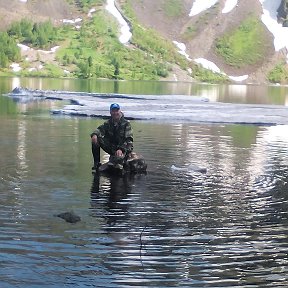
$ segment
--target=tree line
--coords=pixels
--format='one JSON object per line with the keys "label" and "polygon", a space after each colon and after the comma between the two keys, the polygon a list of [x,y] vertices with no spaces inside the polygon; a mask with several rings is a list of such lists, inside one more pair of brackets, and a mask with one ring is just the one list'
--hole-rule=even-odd
{"label": "tree line", "polygon": [[21,21],[15,22],[11,25],[7,31],[7,34],[13,38],[17,39],[21,42],[28,45],[32,45],[34,47],[45,48],[49,47],[54,44],[57,39],[57,29],[52,25],[51,21],[49,21],[38,23],[34,23],[28,19],[22,19]]}
{"label": "tree line", "polygon": [[7,32],[0,32],[0,67],[3,68],[9,67],[8,66],[11,61],[19,61],[21,58],[20,50],[15,40],[9,36]]}
{"label": "tree line", "polygon": [[34,47],[45,48],[51,47],[57,39],[57,29],[52,25],[51,21],[48,21],[40,23],[34,23],[27,19],[22,19],[21,21],[12,23],[6,32],[0,32],[0,68],[7,68],[10,62],[13,61],[17,62],[21,60],[21,56],[20,49],[17,45],[17,41]]}

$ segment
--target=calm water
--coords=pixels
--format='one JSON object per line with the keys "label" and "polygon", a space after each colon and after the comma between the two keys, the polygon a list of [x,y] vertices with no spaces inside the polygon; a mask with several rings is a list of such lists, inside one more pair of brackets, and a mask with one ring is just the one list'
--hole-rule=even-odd
{"label": "calm water", "polygon": [[[16,105],[11,99],[0,96],[0,152],[0,278],[1,288],[29,287],[288,287],[288,281],[288,132],[288,126],[197,125],[192,123],[175,124],[132,121],[135,137],[135,150],[144,155],[148,164],[148,174],[125,178],[94,177],[91,173],[90,133],[102,120],[78,118],[53,117],[49,113],[50,108],[62,104],[55,102]],[[174,94],[203,95],[207,90],[214,91],[214,101],[255,102],[286,104],[286,87],[229,87],[166,83],[115,83],[107,81],[92,84],[84,81],[21,79],[3,79],[0,85],[2,93],[10,92],[12,86],[28,86],[32,88],[113,92],[116,84],[120,93],[137,93],[142,87],[149,94]],[[72,225],[53,215],[72,210],[81,217],[82,221]],[[209,169],[206,174],[189,171],[188,164],[200,165]],[[254,92],[239,95],[230,91],[239,91],[239,88]],[[172,164],[184,170],[171,170]]]}

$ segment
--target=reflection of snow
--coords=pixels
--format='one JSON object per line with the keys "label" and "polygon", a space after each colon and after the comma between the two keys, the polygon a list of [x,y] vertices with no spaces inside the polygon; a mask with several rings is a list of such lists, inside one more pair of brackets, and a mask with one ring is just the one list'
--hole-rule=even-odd
{"label": "reflection of snow", "polygon": [[23,177],[28,166],[27,167],[26,158],[26,121],[21,121],[19,122],[18,137],[18,142],[17,140],[18,145],[17,150],[18,166],[19,170],[18,171],[19,175],[20,175]]}
{"label": "reflection of snow", "polygon": [[288,126],[286,125],[278,125],[276,126],[272,126],[267,128],[268,133],[267,133],[266,137],[263,137],[266,141],[271,143],[272,142],[278,143],[279,146],[279,143],[283,143],[285,145],[283,145],[286,149],[288,146]]}
{"label": "reflection of snow", "polygon": [[225,5],[225,6],[222,11],[223,14],[231,12],[236,6],[238,2],[238,0],[226,0]]}
{"label": "reflection of snow", "polygon": [[288,49],[288,28],[283,26],[277,22],[277,10],[281,4],[281,0],[259,0],[262,5],[263,9],[263,14],[261,18],[263,23],[265,24],[269,31],[273,34],[274,38],[274,43],[275,51],[279,51],[280,49],[284,48]]}
{"label": "reflection of snow", "polygon": [[211,7],[219,1],[217,0],[195,0],[195,2],[194,2],[190,12],[189,15],[190,16],[194,16],[202,12]]}
{"label": "reflection of snow", "polygon": [[116,18],[119,23],[121,27],[121,34],[119,37],[119,41],[123,44],[127,44],[132,36],[132,34],[130,31],[130,27],[117,9],[115,5],[114,0],[107,0],[107,2],[106,9]]}
{"label": "reflection of snow", "polygon": [[13,77],[12,80],[11,85],[12,83],[11,90],[12,90],[17,87],[21,87],[20,80],[21,79],[17,77]]}
{"label": "reflection of snow", "polygon": [[232,96],[236,95],[242,98],[245,98],[247,94],[247,85],[229,85],[228,87],[229,95],[234,95]]}
{"label": "reflection of snow", "polygon": [[205,89],[205,88],[199,90],[199,96],[204,98],[204,97],[209,99],[210,102],[217,102],[219,99],[220,91],[220,87],[219,85],[215,85]]}

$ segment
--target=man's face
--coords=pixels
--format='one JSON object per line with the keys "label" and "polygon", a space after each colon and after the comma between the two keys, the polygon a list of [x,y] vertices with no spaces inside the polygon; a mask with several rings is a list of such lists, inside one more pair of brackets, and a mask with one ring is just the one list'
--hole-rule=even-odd
{"label": "man's face", "polygon": [[111,111],[110,109],[110,114],[112,118],[114,121],[118,121],[121,117],[122,114],[120,109],[112,109]]}

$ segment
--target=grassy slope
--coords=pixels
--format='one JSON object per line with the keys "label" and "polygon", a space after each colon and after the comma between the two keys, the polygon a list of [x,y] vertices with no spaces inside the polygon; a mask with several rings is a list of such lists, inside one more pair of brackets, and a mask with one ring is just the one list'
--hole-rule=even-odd
{"label": "grassy slope", "polygon": [[243,66],[256,64],[259,61],[263,60],[265,53],[265,46],[262,44],[266,42],[264,36],[265,31],[263,26],[259,19],[258,19],[252,15],[248,16],[236,30],[229,32],[218,40],[216,44],[216,50],[220,56],[224,58],[226,63],[232,66],[241,67]]}
{"label": "grassy slope", "polygon": [[[123,79],[132,79],[157,80],[168,75],[171,66],[176,64],[184,70],[191,68],[193,77],[199,81],[212,82],[220,82],[227,81],[227,78],[197,66],[188,61],[177,52],[173,44],[160,36],[155,30],[145,28],[139,24],[131,8],[131,0],[126,0],[122,7],[125,14],[133,26],[133,35],[130,46],[121,45],[118,40],[119,28],[115,18],[104,9],[103,0],[82,0],[86,3],[81,8],[86,14],[90,7],[97,6],[97,11],[92,18],[87,18],[83,21],[82,28],[78,31],[69,26],[58,28],[59,40],[57,44],[61,46],[56,55],[56,61],[45,62],[43,70],[28,72],[29,63],[23,60],[20,66],[27,69],[19,73],[26,76],[33,76],[62,77],[67,76],[63,70],[70,71],[69,77]],[[239,28],[226,34],[217,41],[216,49],[220,56],[224,58],[227,63],[239,67],[256,63],[263,58],[263,25],[261,26],[258,19],[250,15]],[[163,5],[163,9],[168,17],[179,17],[183,11],[183,3],[179,0],[166,0]],[[276,72],[269,78],[274,79],[276,74],[284,70],[277,66]],[[8,69],[1,72],[9,73]],[[75,1],[70,1],[71,6]],[[283,79],[283,76],[277,78]]]}

